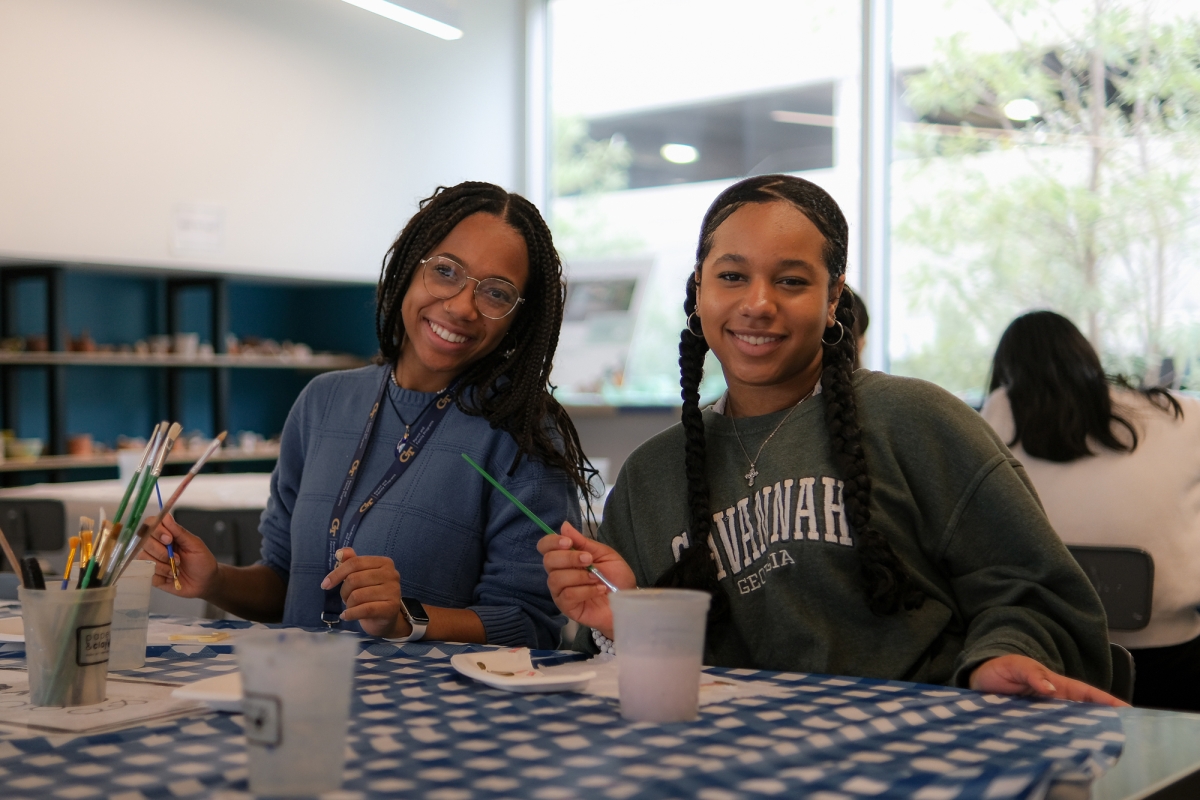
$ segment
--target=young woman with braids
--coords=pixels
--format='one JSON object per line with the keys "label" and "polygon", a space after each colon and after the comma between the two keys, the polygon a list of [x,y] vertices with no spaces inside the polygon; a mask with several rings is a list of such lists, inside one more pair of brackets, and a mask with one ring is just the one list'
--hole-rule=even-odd
{"label": "young woman with braids", "polygon": [[1123,377],[1106,375],[1096,351],[1071,320],[1049,310],[1026,313],[1012,321],[1001,337],[993,360],[990,392],[981,413],[1025,466],[1057,534],[1068,544],[1135,547],[1147,550],[1154,559],[1154,580],[1150,619],[1140,631],[1111,631],[1111,640],[1131,650],[1136,668],[1134,704],[1200,712],[1200,580],[1200,400],[1158,388],[1137,390]]}
{"label": "young woman with braids", "polygon": [[[689,321],[680,343],[683,422],[646,442],[624,463],[595,542],[569,528],[539,543],[554,599],[563,613],[595,631],[599,645],[614,635],[606,591],[583,567],[594,564],[621,588],[658,585],[705,589],[714,595],[706,641],[706,664],[841,674],[965,686],[986,691],[1109,702],[1110,665],[1103,608],[1086,578],[1054,534],[1019,465],[975,411],[932,384],[854,368],[852,295],[843,291],[848,237],[846,220],[829,194],[802,178],[775,175],[750,178],[722,192],[706,213],[685,306]],[[700,411],[698,393],[705,355],[711,349],[721,364],[729,391],[712,409]]]}
{"label": "young woman with braids", "polygon": [[[168,592],[205,600],[245,618],[304,626],[345,625],[379,636],[555,647],[563,621],[549,597],[536,548],[539,530],[460,458],[466,452],[547,522],[578,524],[587,468],[573,424],[546,390],[565,303],[560,263],[545,222],[526,199],[484,182],[437,189],[407,224],[386,256],[377,293],[376,325],[381,364],[318,376],[300,394],[285,425],[268,505],[261,518],[262,561],[246,568],[218,564],[200,539],[170,520],[159,542],[147,543],[147,553],[158,562],[155,584]],[[164,545],[172,540],[181,560],[181,590],[175,591]]]}

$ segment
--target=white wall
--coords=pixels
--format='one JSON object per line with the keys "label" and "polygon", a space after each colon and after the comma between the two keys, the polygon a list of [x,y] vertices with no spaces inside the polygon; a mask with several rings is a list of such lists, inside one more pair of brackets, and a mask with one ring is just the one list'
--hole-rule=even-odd
{"label": "white wall", "polygon": [[[375,281],[384,252],[422,197],[438,185],[479,178],[521,191],[524,111],[524,6],[521,0],[458,0],[456,24],[465,31],[462,40],[443,41],[335,0],[0,0],[0,258],[26,258],[137,266],[174,266],[287,277]],[[173,234],[179,204],[216,208],[223,220],[219,251],[179,250]]]}

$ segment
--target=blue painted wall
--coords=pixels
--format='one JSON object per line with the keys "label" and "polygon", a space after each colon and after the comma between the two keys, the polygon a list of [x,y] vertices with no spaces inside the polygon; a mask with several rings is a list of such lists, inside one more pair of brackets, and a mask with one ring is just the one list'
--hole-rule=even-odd
{"label": "blue painted wall", "polygon": [[[233,334],[307,343],[317,351],[348,352],[367,359],[376,352],[373,286],[308,286],[264,284],[238,281],[228,283],[229,323]],[[166,370],[141,367],[121,368],[71,367],[66,374],[67,434],[92,433],[96,440],[113,446],[119,435],[145,436],[166,413]],[[166,330],[165,279],[69,270],[65,277],[66,329],[71,337],[86,331],[99,343],[128,344]],[[229,422],[231,435],[245,429],[269,436],[278,434],[297,395],[314,374],[287,370],[232,369],[231,374]],[[36,368],[17,369],[16,436],[48,438],[46,371]],[[18,281],[12,294],[10,330],[21,336],[45,332],[45,292],[41,280]],[[185,370],[182,417],[184,431],[197,430],[211,436],[211,374],[205,370]],[[179,309],[181,330],[200,332],[202,341],[211,341],[209,295],[200,289],[183,291]],[[112,476],[90,471],[75,471],[71,478],[86,479]],[[22,482],[46,479],[32,472]]]}

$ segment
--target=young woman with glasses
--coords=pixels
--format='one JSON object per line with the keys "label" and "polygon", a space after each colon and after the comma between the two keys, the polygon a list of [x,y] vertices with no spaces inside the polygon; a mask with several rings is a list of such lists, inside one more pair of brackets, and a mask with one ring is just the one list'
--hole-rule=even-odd
{"label": "young woman with glasses", "polygon": [[[549,597],[536,548],[539,530],[460,456],[467,453],[547,523],[578,525],[589,469],[570,418],[546,390],[565,303],[561,264],[544,221],[531,203],[492,184],[471,182],[440,190],[422,202],[386,256],[377,293],[376,328],[380,346],[380,365],[318,376],[300,394],[285,425],[268,505],[261,519],[262,561],[246,568],[218,564],[200,539],[169,520],[160,542],[147,543],[148,556],[158,561],[155,585],[177,595],[202,598],[243,618],[307,626],[346,626],[384,637],[555,647],[563,620]],[[181,589],[175,591],[165,546],[172,541],[180,560]]]}
{"label": "young woman with glasses", "polygon": [[[853,301],[844,288],[848,235],[846,218],[826,191],[798,177],[774,175],[750,178],[721,193],[704,217],[695,268],[686,288],[687,328],[680,337],[683,422],[646,442],[627,459],[609,498],[595,542],[570,528],[539,542],[552,594],[563,613],[591,629],[594,644],[620,652],[620,631],[614,632],[606,587],[584,568],[592,564],[620,588],[670,586],[704,589],[712,594],[705,664],[839,674],[966,686],[984,691],[1118,702],[1093,686],[1108,688],[1111,672],[1103,609],[1087,579],[1055,535],[1021,469],[992,431],[967,405],[932,384],[854,368]],[[708,350],[719,360],[729,391],[712,409],[700,410],[698,390]]]}

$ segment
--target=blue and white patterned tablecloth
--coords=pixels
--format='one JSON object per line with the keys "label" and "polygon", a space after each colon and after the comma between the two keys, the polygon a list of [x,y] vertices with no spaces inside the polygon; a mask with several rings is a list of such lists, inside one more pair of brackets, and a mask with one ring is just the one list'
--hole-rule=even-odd
{"label": "blue and white patterned tablecloth", "polygon": [[[825,800],[876,797],[951,800],[1039,797],[1053,778],[1103,771],[1120,754],[1124,737],[1116,712],[1102,707],[1058,702],[1037,703],[927,685],[787,673],[716,670],[737,678],[769,681],[784,689],[780,697],[752,697],[704,707],[697,722],[662,725],[622,721],[616,702],[577,694],[520,695],[493,690],[457,674],[448,662],[452,654],[486,648],[428,643],[397,645],[365,640],[358,661],[344,787],[336,798],[408,797],[447,800],[482,798],[698,798],[702,800],[801,796]],[[0,797],[135,800],[194,797],[247,798],[245,743],[239,715],[208,713],[113,733],[78,737],[0,733]],[[229,646],[151,647],[142,677],[188,682],[232,670],[236,662]],[[21,645],[0,645],[0,667],[19,661]],[[562,659],[563,654],[543,652],[540,659]]]}

